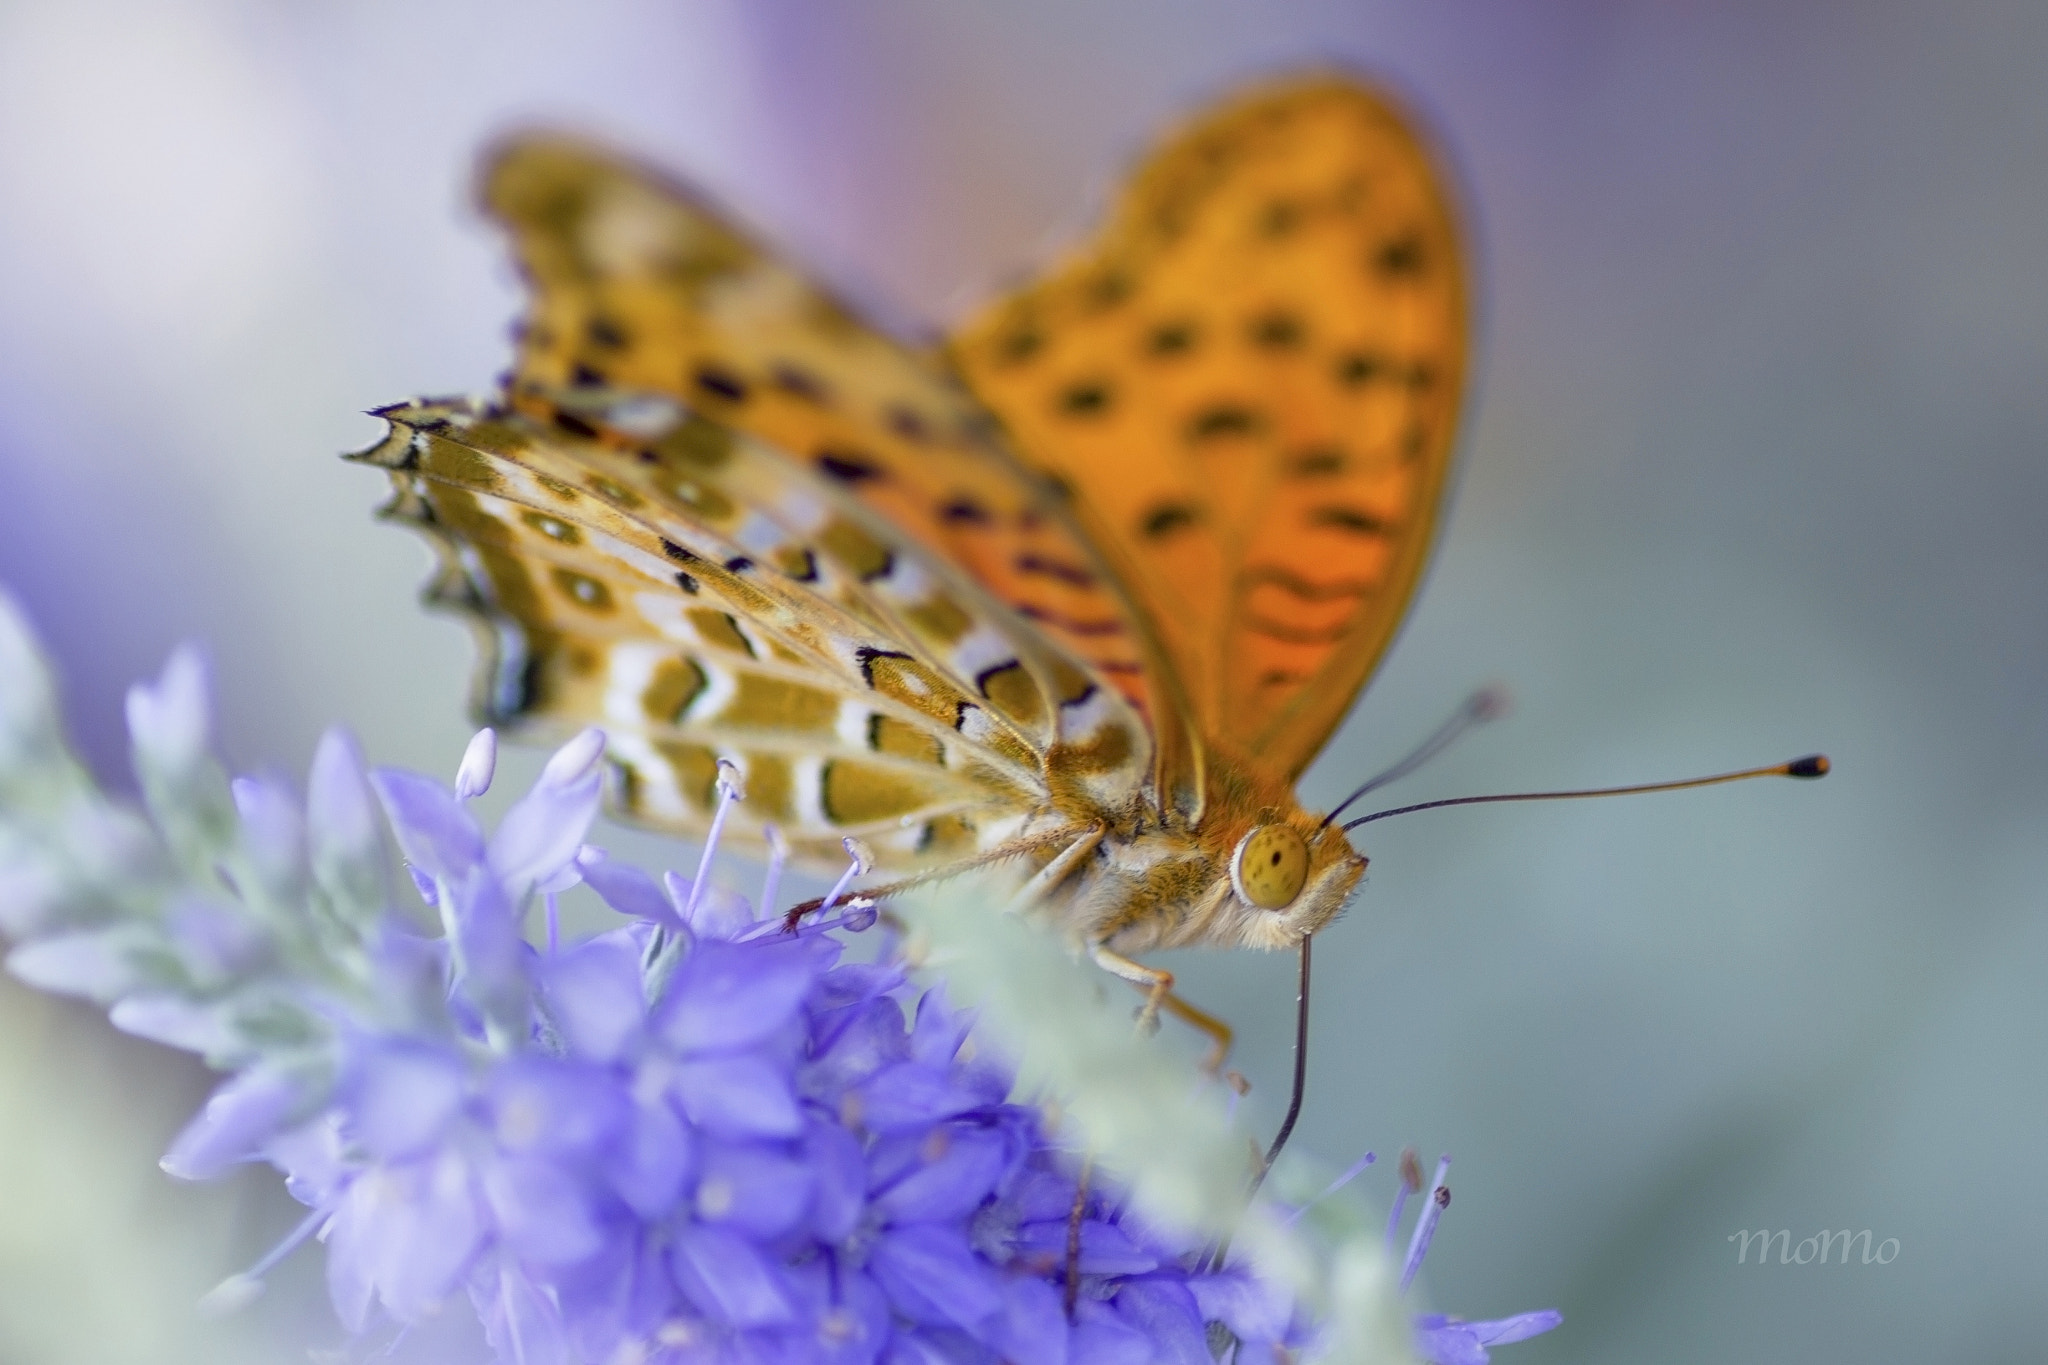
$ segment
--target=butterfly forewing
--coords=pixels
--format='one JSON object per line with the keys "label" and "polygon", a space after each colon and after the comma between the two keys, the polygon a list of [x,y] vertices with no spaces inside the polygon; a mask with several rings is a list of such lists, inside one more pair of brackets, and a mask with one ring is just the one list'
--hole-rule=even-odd
{"label": "butterfly forewing", "polygon": [[[872,513],[894,538],[923,548],[930,562],[954,566],[1030,627],[1043,659],[1033,662],[1049,713],[1075,704],[1100,685],[1122,700],[1114,726],[1091,719],[1092,739],[1060,732],[1058,742],[1077,746],[1072,762],[1053,765],[1055,776],[1093,768],[1108,774],[1149,758],[1145,720],[1178,713],[1160,694],[1149,630],[1085,540],[1075,533],[1059,490],[1011,458],[988,415],[941,366],[856,321],[845,307],[730,225],[698,196],[585,146],[536,137],[505,146],[487,166],[483,194],[487,208],[508,226],[534,294],[520,345],[510,401],[545,418],[567,397],[596,389],[668,395],[723,426],[758,438]],[[988,701],[1019,692],[1025,681],[997,659],[968,675]]]}
{"label": "butterfly forewing", "polygon": [[1382,100],[1346,80],[1292,82],[1230,103],[1177,138],[1140,170],[1099,238],[1043,280],[972,318],[951,346],[972,387],[999,413],[1027,455],[1071,484],[1087,531],[1157,624],[1207,743],[1291,777],[1313,757],[1390,641],[1423,565],[1450,459],[1463,375],[1466,319],[1460,256],[1444,191],[1413,131]]}

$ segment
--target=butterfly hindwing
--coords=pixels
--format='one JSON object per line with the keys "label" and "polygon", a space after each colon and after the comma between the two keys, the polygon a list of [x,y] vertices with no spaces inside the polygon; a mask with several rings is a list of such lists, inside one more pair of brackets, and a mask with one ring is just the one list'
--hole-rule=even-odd
{"label": "butterfly hindwing", "polygon": [[[629,447],[539,424],[511,410],[450,401],[383,409],[392,434],[363,457],[390,470],[396,492],[389,512],[435,534],[443,566],[430,595],[470,613],[486,646],[476,702],[484,718],[512,729],[558,733],[593,721],[607,726],[622,779],[616,796],[629,816],[673,829],[703,829],[711,812],[717,759],[732,758],[743,770],[748,814],[780,824],[798,854],[831,861],[844,834],[867,838],[888,868],[907,869],[949,862],[1003,842],[1026,812],[1046,804],[1045,757],[1061,731],[1101,738],[1117,720],[1094,698],[1046,704],[1038,696],[1040,672],[1009,655],[1009,672],[976,685],[934,652],[934,642],[973,640],[985,601],[904,546],[903,571],[857,580],[874,566],[864,543],[836,532],[831,487],[806,488],[804,471],[776,470],[777,454],[745,438],[695,429],[678,409],[657,434],[643,402],[632,418],[644,439]],[[901,588],[921,574],[923,592],[892,603],[876,589],[883,578]],[[764,477],[774,496],[749,506],[735,496]],[[805,511],[809,530],[777,523]],[[1136,758],[1126,753],[1120,772],[1130,781]]]}
{"label": "butterfly hindwing", "polygon": [[1158,626],[1206,743],[1293,777],[1316,753],[1393,637],[1423,565],[1451,458],[1464,369],[1466,309],[1460,254],[1447,197],[1417,136],[1391,107],[1356,83],[1337,77],[1290,81],[1228,103],[1181,134],[1140,169],[1099,238],[1044,278],[973,317],[950,346],[971,387],[998,412],[1027,455],[1071,484],[1086,532]]}

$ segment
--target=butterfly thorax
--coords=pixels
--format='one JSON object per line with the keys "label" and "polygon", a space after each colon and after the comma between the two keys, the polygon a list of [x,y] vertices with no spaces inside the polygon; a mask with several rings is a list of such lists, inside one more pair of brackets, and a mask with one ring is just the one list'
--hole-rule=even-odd
{"label": "butterfly thorax", "polygon": [[[1092,814],[1104,833],[1093,854],[1048,902],[1045,916],[1081,942],[1102,944],[1121,954],[1188,946],[1287,948],[1324,926],[1342,910],[1363,875],[1367,860],[1353,850],[1341,832],[1300,807],[1283,785],[1249,765],[1218,762],[1212,757],[1203,809],[1193,816],[1141,800]],[[1286,905],[1271,909],[1254,902],[1246,887],[1242,858],[1256,851],[1247,845],[1254,832],[1284,830],[1299,838],[1298,846],[1284,835],[1270,835],[1306,851],[1299,892]]]}

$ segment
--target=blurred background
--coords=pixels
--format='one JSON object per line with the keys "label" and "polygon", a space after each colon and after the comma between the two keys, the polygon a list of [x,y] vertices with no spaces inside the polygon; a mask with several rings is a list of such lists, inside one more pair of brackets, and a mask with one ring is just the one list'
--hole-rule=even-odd
{"label": "blurred background", "polygon": [[[451,773],[465,740],[466,633],[414,606],[424,547],[369,518],[384,480],[333,458],[378,434],[364,409],[414,393],[485,389],[503,362],[515,291],[499,244],[466,205],[478,145],[510,125],[561,124],[610,138],[709,187],[796,256],[909,331],[934,329],[1083,226],[1124,165],[1173,116],[1262,71],[1336,59],[1378,74],[1422,111],[1462,175],[1484,316],[1462,482],[1409,628],[1304,790],[1324,804],[1429,730],[1474,685],[1505,681],[1516,711],[1393,792],[1395,800],[1684,776],[1827,750],[1836,776],[1623,801],[1440,812],[1370,828],[1373,873],[1353,912],[1321,939],[1311,1090],[1298,1142],[1338,1163],[1365,1148],[1453,1153],[1456,1200],[1429,1263],[1432,1299],[1473,1317],[1555,1305],[1567,1323],[1504,1361],[2038,1360],[2048,1188],[2048,915],[2048,262],[2048,9],[2023,3],[1261,3],[1234,0],[531,3],[16,0],[0,6],[0,567],[57,658],[78,740],[106,778],[126,784],[120,695],[184,637],[211,645],[231,759],[301,771],[323,726],[346,718],[377,760]],[[296,1221],[270,1175],[178,1188],[153,1163],[208,1085],[186,1062],[10,984],[0,986],[0,1364],[291,1361],[338,1341],[309,1252],[241,1319],[201,1323],[191,1302]],[[1293,962],[1240,956],[1175,959],[1195,999],[1233,1019],[1264,1113],[1284,1102]],[[1861,1228],[1899,1245],[1889,1265],[1737,1265],[1731,1233]]]}

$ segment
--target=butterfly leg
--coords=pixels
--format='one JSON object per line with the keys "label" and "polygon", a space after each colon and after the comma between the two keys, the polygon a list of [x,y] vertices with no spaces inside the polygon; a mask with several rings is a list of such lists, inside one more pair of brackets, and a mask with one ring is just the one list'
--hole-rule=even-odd
{"label": "butterfly leg", "polygon": [[1064,1309],[1069,1322],[1073,1320],[1079,1289],[1079,1268],[1082,1229],[1088,1204],[1093,1161],[1092,1148],[1084,1157],[1077,1179],[1075,1197],[1070,1210],[1067,1231],[1065,1252]]}
{"label": "butterfly leg", "polygon": [[[1067,827],[1007,844],[969,860],[918,873],[878,887],[862,888],[847,893],[846,899],[879,902],[914,889],[1044,849],[1066,846],[1053,863],[1036,875],[1019,896],[1019,902],[1057,884],[1104,837],[1100,826],[1077,831]],[[797,904],[783,915],[783,929],[793,933],[805,918],[823,908],[824,898],[819,897]],[[1047,875],[1057,867],[1060,873],[1047,882]]]}
{"label": "butterfly leg", "polygon": [[1013,911],[1029,907],[1059,886],[1080,864],[1093,854],[1106,834],[1105,826],[1097,825],[1084,830],[1019,890],[1008,908]]}
{"label": "butterfly leg", "polygon": [[1102,943],[1090,945],[1090,957],[1097,965],[1146,992],[1146,1002],[1139,1014],[1140,1029],[1156,1027],[1158,1015],[1162,1009],[1205,1034],[1211,1041],[1211,1050],[1203,1066],[1212,1075],[1220,1075],[1234,1038],[1232,1029],[1221,1020],[1195,1007],[1173,994],[1174,975],[1163,969],[1149,967],[1116,953]]}

